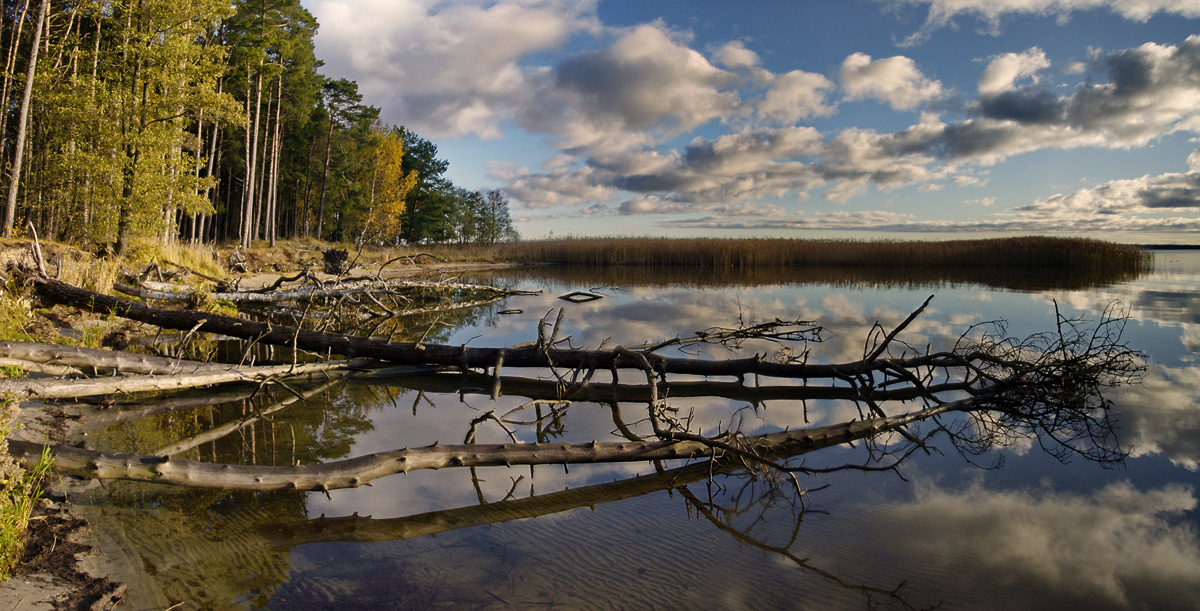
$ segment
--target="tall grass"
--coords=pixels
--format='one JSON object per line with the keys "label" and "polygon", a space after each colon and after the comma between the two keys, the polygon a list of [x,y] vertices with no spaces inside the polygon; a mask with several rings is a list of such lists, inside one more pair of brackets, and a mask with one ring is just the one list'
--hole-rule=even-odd
{"label": "tall grass", "polygon": [[865,241],[841,240],[748,239],[583,238],[522,242],[495,246],[493,258],[506,261],[576,264],[606,266],[683,266],[717,268],[761,268],[785,266],[846,266],[906,268],[1056,268],[1089,269],[1113,267],[1144,268],[1151,258],[1137,247],[1091,239],[1036,237],[938,241]]}
{"label": "tall grass", "polygon": [[25,533],[34,506],[40,498],[44,480],[52,464],[51,456],[47,447],[37,465],[25,471],[8,456],[6,438],[12,427],[16,412],[16,403],[6,396],[0,399],[0,487],[0,582],[7,580],[20,559],[24,549]]}

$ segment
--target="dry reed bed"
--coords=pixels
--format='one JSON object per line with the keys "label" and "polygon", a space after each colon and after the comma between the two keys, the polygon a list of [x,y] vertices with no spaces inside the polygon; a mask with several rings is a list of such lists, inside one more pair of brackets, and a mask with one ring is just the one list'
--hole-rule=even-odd
{"label": "dry reed bed", "polygon": [[746,268],[819,265],[906,268],[1043,268],[1097,269],[1104,268],[1143,269],[1150,264],[1151,256],[1135,246],[1081,238],[1018,237],[1012,238],[939,241],[879,241],[762,239],[572,238],[470,247],[455,247],[457,257],[530,263],[551,263],[608,266],[693,266],[717,268]]}

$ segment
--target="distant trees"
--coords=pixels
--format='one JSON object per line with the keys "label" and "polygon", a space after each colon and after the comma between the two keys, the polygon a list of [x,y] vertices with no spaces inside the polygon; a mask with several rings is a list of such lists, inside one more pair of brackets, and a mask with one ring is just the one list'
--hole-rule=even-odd
{"label": "distant trees", "polygon": [[[122,251],[137,243],[175,240],[252,242],[290,236],[372,243],[423,242],[494,242],[517,238],[502,194],[466,191],[445,178],[449,163],[437,157],[437,146],[403,127],[387,127],[378,121],[379,109],[363,104],[356,82],[322,77],[312,46],[318,23],[297,0],[85,0],[51,4],[40,0],[0,0],[0,159],[10,203],[2,229],[7,236],[30,222],[47,238]],[[23,83],[34,65],[29,101],[22,105]]]}

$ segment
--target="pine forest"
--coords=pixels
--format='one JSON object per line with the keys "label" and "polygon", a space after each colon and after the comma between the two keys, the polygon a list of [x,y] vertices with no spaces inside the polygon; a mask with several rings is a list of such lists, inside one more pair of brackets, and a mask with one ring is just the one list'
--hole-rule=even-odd
{"label": "pine forest", "polygon": [[438,158],[435,144],[401,126],[383,124],[379,109],[365,104],[355,82],[324,77],[312,43],[319,24],[296,0],[100,0],[4,0],[0,26],[1,98],[0,137],[6,192],[4,237],[21,236],[34,229],[41,238],[73,243],[98,252],[126,252],[132,247],[180,241],[235,243],[301,238],[370,244],[510,241],[517,238],[504,196],[499,191],[477,192],[454,185],[444,176],[449,162]]}

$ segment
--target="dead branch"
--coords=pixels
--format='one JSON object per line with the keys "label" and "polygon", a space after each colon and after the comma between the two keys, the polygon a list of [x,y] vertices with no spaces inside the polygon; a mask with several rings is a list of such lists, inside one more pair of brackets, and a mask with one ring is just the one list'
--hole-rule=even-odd
{"label": "dead branch", "polygon": [[[320,464],[277,467],[207,463],[136,454],[118,454],[60,445],[49,447],[54,456],[54,469],[60,474],[99,479],[119,479],[194,487],[236,490],[329,490],[361,486],[381,477],[415,470],[466,467],[621,462],[686,459],[713,456],[711,445],[694,441],[653,440],[641,442],[612,442],[467,445],[435,445],[418,448],[405,448]],[[955,409],[967,409],[979,400],[972,398],[946,405],[892,417],[800,430],[785,431],[745,438],[747,446],[767,455],[788,449],[800,454],[865,438]],[[44,445],[9,439],[9,450],[13,457],[30,466],[40,458]]]}
{"label": "dead branch", "polygon": [[41,379],[19,380],[0,379],[0,391],[9,393],[18,400],[74,398],[95,395],[120,394],[181,389],[220,384],[238,381],[261,381],[292,376],[305,375],[339,369],[352,369],[372,366],[373,362],[364,360],[332,361],[294,365],[251,367],[230,366],[207,368],[190,373],[176,373],[168,375],[122,375],[100,378],[69,379]]}
{"label": "dead branch", "polygon": [[[441,365],[483,369],[491,367],[503,350],[506,365],[514,367],[556,367],[588,370],[641,368],[640,364],[615,350],[590,350],[554,348],[552,343],[505,348],[489,348],[413,343],[396,343],[351,336],[325,333],[245,320],[209,313],[161,309],[98,293],[40,276],[31,276],[38,294],[46,303],[67,305],[94,312],[114,315],[164,328],[186,331],[199,326],[199,330],[268,344],[285,345],[320,353],[332,352],[350,358],[374,358],[401,364]],[[861,363],[822,365],[771,362],[756,356],[742,359],[706,360],[666,357],[648,352],[647,357],[657,372],[713,376],[737,376],[755,375],[792,378],[851,376],[862,373]],[[867,369],[879,370],[889,366],[888,362],[876,362]],[[937,357],[925,359],[936,365]],[[897,366],[907,366],[902,360]],[[802,320],[796,323],[807,326]]]}
{"label": "dead branch", "polygon": [[30,342],[0,341],[0,356],[18,361],[49,366],[64,366],[94,373],[113,371],[133,374],[164,375],[181,373],[185,374],[225,368],[217,364],[89,348]]}

